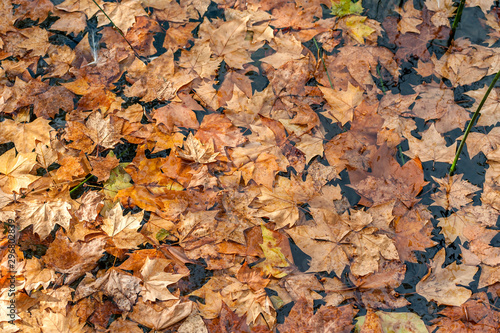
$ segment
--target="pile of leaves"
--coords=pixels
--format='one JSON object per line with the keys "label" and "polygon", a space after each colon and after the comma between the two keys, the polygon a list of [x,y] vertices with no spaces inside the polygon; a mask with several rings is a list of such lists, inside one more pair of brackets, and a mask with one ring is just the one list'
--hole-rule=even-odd
{"label": "pile of leaves", "polygon": [[[140,332],[144,330],[188,332],[292,332],[467,331],[498,332],[500,316],[494,305],[500,295],[500,253],[497,222],[500,208],[500,135],[497,127],[500,90],[494,89],[467,144],[468,157],[482,159],[484,170],[475,184],[460,165],[455,176],[430,172],[453,161],[457,139],[486,90],[488,77],[500,70],[499,34],[500,20],[492,0],[468,1],[464,14],[473,12],[488,34],[483,42],[450,35],[450,22],[456,9],[452,0],[409,2],[380,16],[360,2],[320,0],[207,0],[165,1],[147,0],[99,1],[85,0],[0,0],[0,221],[17,226],[15,258],[9,258],[8,233],[2,235],[0,314],[2,332]],[[416,294],[435,315],[424,318],[409,310]],[[11,274],[15,274],[16,318],[9,317]],[[414,81],[398,84],[403,74],[413,72]],[[416,275],[408,269],[426,263],[423,274]],[[459,95],[471,101],[465,104],[455,101]]]}

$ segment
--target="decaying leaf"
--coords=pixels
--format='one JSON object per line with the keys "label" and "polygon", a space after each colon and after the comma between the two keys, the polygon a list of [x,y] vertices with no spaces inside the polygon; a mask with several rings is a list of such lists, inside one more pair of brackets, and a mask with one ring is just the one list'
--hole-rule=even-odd
{"label": "decaying leaf", "polygon": [[416,291],[430,301],[432,300],[440,304],[459,306],[466,302],[472,294],[470,290],[459,285],[468,286],[471,281],[479,268],[473,266],[457,265],[455,262],[443,268],[446,254],[444,248],[437,252],[433,259],[429,274],[422,279],[416,286]]}

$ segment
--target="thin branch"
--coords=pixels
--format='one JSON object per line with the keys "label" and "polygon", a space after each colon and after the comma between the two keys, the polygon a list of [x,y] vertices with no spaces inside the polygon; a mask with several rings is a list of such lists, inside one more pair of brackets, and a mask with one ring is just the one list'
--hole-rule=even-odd
{"label": "thin branch", "polygon": [[491,91],[500,77],[500,70],[495,76],[489,86],[478,107],[468,125],[465,132],[460,144],[449,172],[450,177],[454,173],[456,166],[457,162],[465,144],[467,137],[479,116],[480,116],[480,112],[485,102]]}

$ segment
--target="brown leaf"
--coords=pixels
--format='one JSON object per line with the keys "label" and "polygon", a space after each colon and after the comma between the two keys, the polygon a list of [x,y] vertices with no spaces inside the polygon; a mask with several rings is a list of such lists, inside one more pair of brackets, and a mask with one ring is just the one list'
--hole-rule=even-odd
{"label": "brown leaf", "polygon": [[98,236],[87,242],[73,242],[59,230],[56,235],[56,239],[51,244],[46,254],[43,258],[46,265],[56,271],[67,274],[65,278],[65,283],[69,284],[77,279],[97,266],[97,262],[103,255],[104,251],[105,237]]}
{"label": "brown leaf", "polygon": [[408,138],[408,142],[410,150],[404,153],[413,158],[417,157],[424,162],[429,161],[451,163],[454,159],[456,147],[456,142],[450,146],[446,146],[446,142],[440,133],[437,132],[435,125],[431,125],[428,130],[422,133],[422,139],[420,140],[412,136]]}
{"label": "brown leaf", "polygon": [[363,198],[359,203],[367,206],[376,205],[398,199],[408,207],[413,206],[418,200],[416,197],[426,183],[423,178],[423,172],[421,164],[418,158],[411,160],[401,167],[392,156],[387,147],[380,147],[373,159],[371,164],[372,172],[353,171],[349,173],[351,183],[350,187],[354,188]]}
{"label": "brown leaf", "polygon": [[92,278],[81,282],[75,293],[75,300],[78,300],[88,296],[98,291],[102,291],[106,295],[113,298],[114,303],[118,306],[121,311],[131,311],[137,301],[138,295],[142,289],[140,285],[140,279],[118,269],[108,269],[104,275],[97,279]]}
{"label": "brown leaf", "polygon": [[213,141],[211,141],[205,145],[203,144],[190,133],[185,142],[183,150],[177,147],[178,154],[181,158],[203,164],[216,162],[216,158],[219,153],[214,151],[214,146]]}
{"label": "brown leaf", "polygon": [[289,314],[285,319],[285,323],[278,325],[279,330],[285,332],[320,332],[324,333],[329,332],[349,332],[353,329],[352,320],[356,312],[352,306],[353,305],[345,305],[341,307],[322,306],[315,314],[305,299],[298,302],[297,301]]}
{"label": "brown leaf", "polygon": [[447,210],[454,208],[458,209],[472,202],[473,193],[479,191],[479,187],[475,186],[467,181],[462,180],[463,175],[454,175],[450,178],[449,176],[443,179],[432,178],[437,182],[440,187],[439,192],[432,193],[431,197],[434,201],[434,205],[441,206]]}
{"label": "brown leaf", "polygon": [[432,261],[430,274],[424,277],[416,286],[416,292],[423,296],[429,301],[433,300],[440,304],[455,306],[460,306],[468,300],[473,293],[469,290],[457,285],[463,285],[467,286],[472,280],[478,269],[477,267],[463,265],[459,265],[453,263],[443,268],[446,254],[444,248],[437,252],[437,253]]}

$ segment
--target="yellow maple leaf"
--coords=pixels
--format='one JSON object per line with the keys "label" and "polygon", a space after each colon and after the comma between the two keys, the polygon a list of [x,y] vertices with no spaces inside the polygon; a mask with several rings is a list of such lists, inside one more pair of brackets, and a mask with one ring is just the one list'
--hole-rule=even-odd
{"label": "yellow maple leaf", "polygon": [[40,177],[29,174],[36,162],[36,153],[17,154],[17,157],[14,148],[0,156],[0,188],[5,192],[11,193],[12,192],[20,193],[20,189],[29,187],[28,186]]}
{"label": "yellow maple leaf", "polygon": [[352,16],[347,17],[345,23],[348,30],[347,33],[357,41],[361,44],[364,44],[364,39],[376,31],[369,26],[364,23],[368,17],[355,15],[350,15]]}
{"label": "yellow maple leaf", "polygon": [[281,251],[281,249],[278,245],[277,239],[273,235],[273,231],[269,229],[263,225],[261,225],[262,234],[263,242],[260,246],[264,253],[266,259],[262,262],[256,266],[261,267],[266,274],[269,274],[276,278],[280,278],[284,277],[288,274],[286,270],[290,265],[285,256]]}

